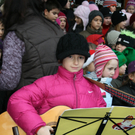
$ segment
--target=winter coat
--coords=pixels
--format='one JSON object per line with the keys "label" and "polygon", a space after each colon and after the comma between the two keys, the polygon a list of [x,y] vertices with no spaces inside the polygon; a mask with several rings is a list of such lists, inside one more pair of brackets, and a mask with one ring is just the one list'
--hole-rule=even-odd
{"label": "winter coat", "polygon": [[54,75],[43,77],[35,81],[34,83],[24,87],[17,91],[10,97],[7,110],[16,123],[29,135],[34,135],[34,134],[36,130],[39,126],[45,126],[45,122],[41,119],[39,115],[44,113],[53,107],[60,105],[64,105],[69,107],[73,109],[76,108],[84,108],[101,107],[105,107],[106,105],[105,101],[104,100],[101,95],[101,93],[99,87],[87,80],[83,77],[83,69],[77,72],[73,73],[68,71],[64,68],[61,65],[58,69],[58,72]]}
{"label": "winter coat", "polygon": [[[135,96],[135,83],[131,82],[119,88],[121,90],[124,92],[125,92],[131,95]],[[133,106],[133,105],[122,100],[114,96],[113,97],[112,105],[119,106],[123,106],[135,107],[135,106]]]}
{"label": "winter coat", "polygon": [[101,28],[97,30],[94,30],[89,27],[91,26],[87,26],[87,29],[86,30],[79,33],[81,35],[85,37],[86,39],[89,35],[96,34],[102,34],[102,32]]}
{"label": "winter coat", "polygon": [[80,26],[81,25],[76,25],[75,31],[74,29],[73,31],[74,24],[73,26],[69,28],[68,33],[71,32],[75,33],[79,33],[83,31],[83,26],[82,25]]}
{"label": "winter coat", "polygon": [[122,86],[123,79],[124,75],[120,76],[120,75],[115,79],[113,79],[111,83],[114,88],[118,88]]}
{"label": "winter coat", "polygon": [[22,73],[20,81],[18,85],[15,89],[16,90],[17,90],[24,86],[32,83],[39,78],[44,76],[51,75],[57,73],[58,67],[59,65],[56,58],[56,50],[57,44],[59,40],[64,34],[60,28],[59,26],[43,17],[42,19],[39,17],[32,15],[33,11],[31,10],[29,10],[27,14],[28,17],[25,19],[25,23],[21,25],[17,25],[17,24],[11,27],[9,30],[15,31],[17,36],[25,43],[25,53],[23,57],[22,64]]}

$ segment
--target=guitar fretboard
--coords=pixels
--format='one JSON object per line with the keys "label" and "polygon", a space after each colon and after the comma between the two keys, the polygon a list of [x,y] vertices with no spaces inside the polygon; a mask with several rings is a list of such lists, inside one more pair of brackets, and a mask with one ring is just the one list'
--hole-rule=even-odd
{"label": "guitar fretboard", "polygon": [[135,96],[129,94],[125,92],[123,92],[123,91],[107,85],[105,85],[105,91],[106,91],[112,95],[113,96],[115,96],[121,99],[121,100],[125,100],[124,101],[129,103],[135,106]]}

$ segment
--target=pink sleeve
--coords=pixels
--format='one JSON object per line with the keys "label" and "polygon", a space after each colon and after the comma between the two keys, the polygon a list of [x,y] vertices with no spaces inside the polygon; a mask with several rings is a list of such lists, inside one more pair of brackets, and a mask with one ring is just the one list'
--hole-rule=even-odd
{"label": "pink sleeve", "polygon": [[[37,109],[38,107],[39,109],[43,102],[44,96],[45,95],[42,88],[44,88],[45,81],[43,84],[43,79],[41,78],[39,79],[31,85],[25,86],[19,90],[14,93],[10,98],[8,104],[7,110],[8,112],[16,123],[28,134],[31,135],[33,135],[38,127],[46,125],[44,121],[41,118],[38,113]],[[38,82],[39,86],[38,87],[36,82]]]}
{"label": "pink sleeve", "polygon": [[98,96],[98,107],[106,107],[106,103],[103,98],[101,94],[101,91],[99,87],[94,84],[96,88],[95,89],[97,90]]}

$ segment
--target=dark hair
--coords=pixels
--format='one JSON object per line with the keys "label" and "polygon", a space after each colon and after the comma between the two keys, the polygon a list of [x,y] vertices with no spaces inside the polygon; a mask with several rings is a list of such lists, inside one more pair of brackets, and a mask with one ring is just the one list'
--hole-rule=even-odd
{"label": "dark hair", "polygon": [[57,8],[57,9],[61,10],[61,6],[58,1],[54,0],[46,0],[48,1],[44,3],[44,9],[47,9],[48,12],[52,10],[53,9]]}
{"label": "dark hair", "polygon": [[[128,75],[126,75],[123,79],[123,81],[122,86],[123,86],[129,83],[129,84],[133,81],[129,79]],[[129,74],[133,74],[134,76],[135,72],[133,72]]]}
{"label": "dark hair", "polygon": [[[6,31],[12,26],[15,24],[19,24],[24,23],[24,21],[26,16],[26,12],[27,12],[29,8],[32,9],[35,15],[39,15],[39,17],[41,13],[39,12],[43,11],[43,0],[5,0],[4,5],[3,17],[3,21],[5,28]],[[5,33],[6,35],[6,32]]]}

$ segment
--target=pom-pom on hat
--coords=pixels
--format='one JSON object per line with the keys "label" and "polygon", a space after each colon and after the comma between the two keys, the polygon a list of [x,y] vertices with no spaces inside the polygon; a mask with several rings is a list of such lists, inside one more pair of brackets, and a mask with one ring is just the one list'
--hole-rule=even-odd
{"label": "pom-pom on hat", "polygon": [[117,56],[119,61],[119,67],[120,67],[128,62],[127,61],[127,60],[124,54],[118,51],[114,50],[113,50]]}
{"label": "pom-pom on hat", "polygon": [[89,49],[87,41],[82,35],[73,33],[69,33],[61,37],[57,45],[56,54],[57,61],[58,60],[62,60],[67,57],[74,54],[77,54],[85,56],[86,60],[85,58],[85,62],[90,55],[89,53]]}
{"label": "pom-pom on hat", "polygon": [[103,35],[97,34],[91,34],[93,35],[89,35],[86,39],[88,43],[92,43],[96,45],[99,45],[101,43],[105,43],[105,41],[103,37]]}
{"label": "pom-pom on hat", "polygon": [[113,25],[115,26],[120,23],[120,22],[128,20],[127,19],[127,18],[126,14],[121,11],[114,11],[114,12],[111,17]]}
{"label": "pom-pom on hat", "polygon": [[103,4],[103,8],[104,7],[117,6],[117,1],[115,0],[104,0]]}
{"label": "pom-pom on hat", "polygon": [[[84,29],[82,30],[86,30],[86,27],[89,21],[89,14],[90,12],[89,5],[88,1],[84,1],[83,3],[82,1],[82,4],[76,8],[75,12],[74,10],[74,15],[75,15],[80,18],[82,19]],[[76,22],[73,28],[74,31],[76,28],[76,24],[77,26]]]}
{"label": "pom-pom on hat", "polygon": [[120,44],[127,47],[133,47],[134,49],[135,43],[135,34],[132,32],[128,30],[122,30],[120,34],[116,43],[116,45]]}
{"label": "pom-pom on hat", "polygon": [[111,17],[112,15],[112,13],[109,8],[105,7],[104,7],[100,9],[100,11],[103,15],[105,17]]}
{"label": "pom-pom on hat", "polygon": [[130,18],[130,22],[129,20],[130,25],[134,24],[132,23],[135,22],[135,13],[133,13]]}
{"label": "pom-pom on hat", "polygon": [[64,6],[66,5],[68,0],[57,0],[62,7],[66,7]]}
{"label": "pom-pom on hat", "polygon": [[[98,45],[95,51],[94,59],[94,63],[97,77],[100,78],[102,77],[102,74],[105,66],[108,62],[109,61],[113,59],[116,59],[118,62],[118,59],[116,55],[112,50],[111,48],[105,45]],[[113,77],[111,78],[116,79],[118,77],[119,73],[119,66],[117,66],[117,68]]]}
{"label": "pom-pom on hat", "polygon": [[103,14],[99,11],[98,10],[94,10],[90,12],[89,17],[89,25],[91,23],[93,19],[97,16],[100,16],[102,19],[102,25],[104,20]]}
{"label": "pom-pom on hat", "polygon": [[97,5],[95,4],[89,4],[89,7],[90,11],[97,10],[99,11],[99,9]]}
{"label": "pom-pom on hat", "polygon": [[135,1],[133,0],[128,0],[126,7],[127,10],[128,6],[130,6],[131,5],[135,7]]}

